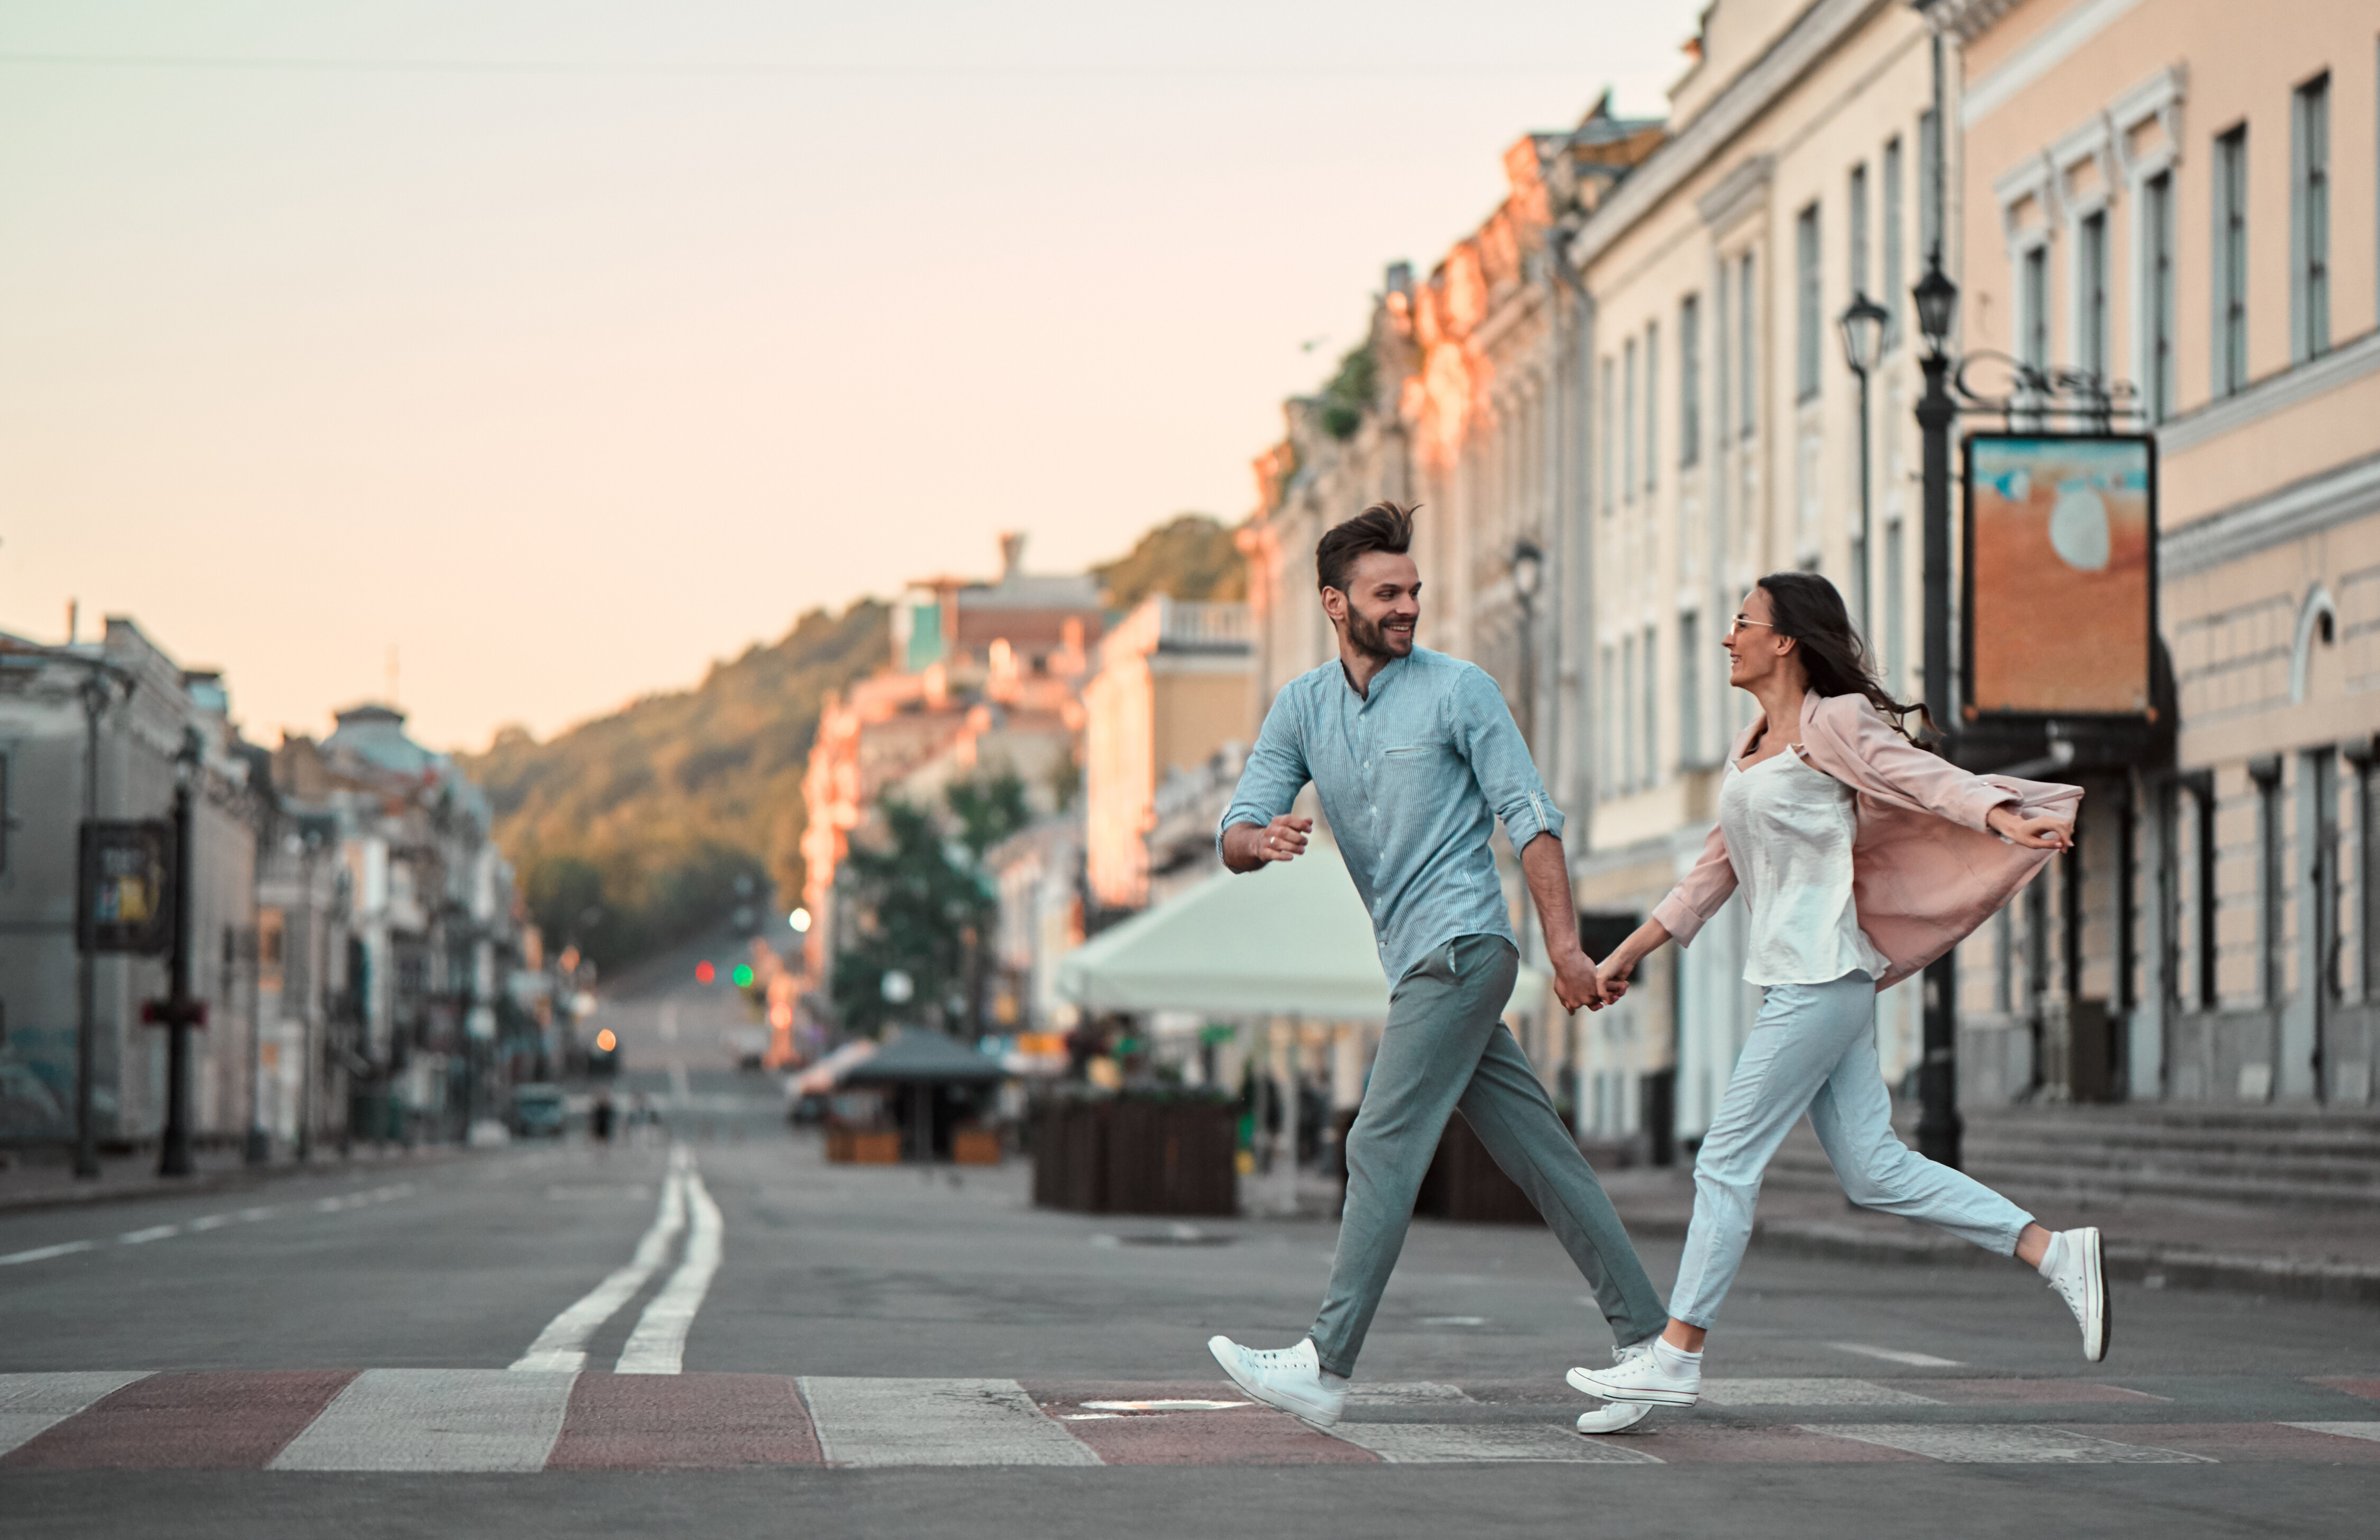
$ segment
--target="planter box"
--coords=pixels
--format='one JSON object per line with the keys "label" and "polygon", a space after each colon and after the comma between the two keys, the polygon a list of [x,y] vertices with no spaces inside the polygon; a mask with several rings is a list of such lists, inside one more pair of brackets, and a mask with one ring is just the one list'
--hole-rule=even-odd
{"label": "planter box", "polygon": [[952,1153],[954,1164],[973,1166],[997,1166],[1002,1163],[1003,1153],[1001,1135],[995,1129],[962,1128],[953,1132]]}
{"label": "planter box", "polygon": [[1123,1099],[1053,1103],[1041,1109],[1033,1126],[1035,1206],[1085,1213],[1222,1216],[1236,1213],[1236,1105],[1219,1101],[1166,1101]]}
{"label": "planter box", "polygon": [[830,1125],[826,1132],[826,1155],[831,1163],[894,1165],[900,1163],[902,1157],[901,1134],[896,1130],[858,1129]]}
{"label": "planter box", "polygon": [[1415,1200],[1415,1216],[1463,1222],[1538,1225],[1544,1221],[1524,1193],[1497,1164],[1459,1111],[1449,1122]]}

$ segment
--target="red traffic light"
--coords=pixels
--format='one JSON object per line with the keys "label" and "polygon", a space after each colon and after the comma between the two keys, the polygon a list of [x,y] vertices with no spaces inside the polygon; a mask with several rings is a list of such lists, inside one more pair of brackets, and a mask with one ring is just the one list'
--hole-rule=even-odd
{"label": "red traffic light", "polygon": [[708,986],[713,982],[717,974],[711,962],[705,960],[698,963],[695,971],[696,981],[699,984]]}

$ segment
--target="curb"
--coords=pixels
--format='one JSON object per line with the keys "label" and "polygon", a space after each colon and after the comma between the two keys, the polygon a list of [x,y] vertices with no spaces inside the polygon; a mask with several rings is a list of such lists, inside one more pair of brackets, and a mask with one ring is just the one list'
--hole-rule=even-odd
{"label": "curb", "polygon": [[[2380,1305],[2380,1267],[2368,1265],[2109,1243],[2105,1250],[2109,1277],[2157,1288],[2222,1290],[2325,1303]],[[1995,1255],[1950,1237],[1883,1235],[1856,1227],[1808,1222],[1755,1225],[1753,1243],[1758,1248],[1836,1260],[1968,1266],[2004,1261]]]}
{"label": "curb", "polygon": [[415,1153],[364,1161],[334,1158],[302,1164],[281,1163],[261,1168],[239,1168],[198,1174],[184,1180],[154,1178],[137,1185],[104,1185],[18,1194],[0,1194],[0,1216],[249,1191],[294,1176],[320,1176],[411,1168],[451,1161],[472,1152],[451,1146],[427,1146]]}

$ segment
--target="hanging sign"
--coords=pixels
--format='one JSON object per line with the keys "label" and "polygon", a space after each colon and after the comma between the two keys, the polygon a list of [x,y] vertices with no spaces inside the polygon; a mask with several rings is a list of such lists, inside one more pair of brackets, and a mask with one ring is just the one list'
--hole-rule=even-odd
{"label": "hanging sign", "polygon": [[87,953],[161,954],[168,950],[172,939],[173,826],[163,820],[97,820],[80,824],[77,920],[77,949]]}

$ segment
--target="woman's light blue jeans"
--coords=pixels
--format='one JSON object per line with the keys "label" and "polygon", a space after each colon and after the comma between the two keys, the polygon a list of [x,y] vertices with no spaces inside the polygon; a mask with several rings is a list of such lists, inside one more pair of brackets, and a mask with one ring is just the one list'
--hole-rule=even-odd
{"label": "woman's light blue jeans", "polygon": [[2010,1255],[2032,1216],[1974,1180],[1911,1151],[1896,1138],[1875,1043],[1873,980],[1855,971],[1828,984],[1769,986],[1720,1108],[1699,1149],[1695,1165],[1696,1201],[1670,1305],[1671,1317],[1707,1329],[1741,1265],[1765,1170],[1797,1119],[1805,1111],[1852,1204],[1927,1222],[2000,1255]]}

